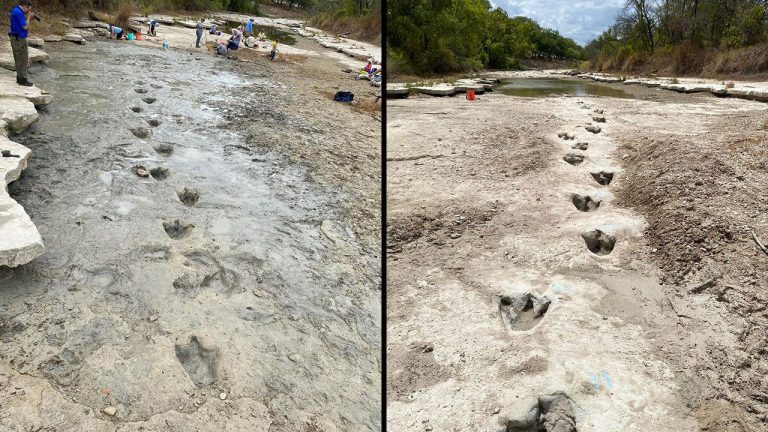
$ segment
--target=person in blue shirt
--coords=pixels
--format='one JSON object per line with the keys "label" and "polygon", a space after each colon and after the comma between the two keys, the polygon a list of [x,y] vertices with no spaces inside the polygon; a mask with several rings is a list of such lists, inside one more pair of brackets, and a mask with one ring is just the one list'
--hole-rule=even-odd
{"label": "person in blue shirt", "polygon": [[32,86],[32,83],[28,81],[27,72],[28,74],[28,45],[27,41],[28,33],[28,23],[32,6],[30,0],[20,0],[18,5],[11,10],[10,17],[10,30],[9,34],[11,41],[11,45],[15,64],[17,79],[17,84],[24,86]]}
{"label": "person in blue shirt", "polygon": [[249,18],[246,22],[245,24],[244,33],[244,37],[247,38],[252,36],[253,34],[253,28],[254,22],[253,18]]}
{"label": "person in blue shirt", "polygon": [[151,19],[149,26],[149,30],[148,35],[155,36],[156,36],[157,19]]}
{"label": "person in blue shirt", "polygon": [[125,33],[123,29],[119,27],[114,25],[110,25],[110,37],[114,36],[117,40],[123,39]]}

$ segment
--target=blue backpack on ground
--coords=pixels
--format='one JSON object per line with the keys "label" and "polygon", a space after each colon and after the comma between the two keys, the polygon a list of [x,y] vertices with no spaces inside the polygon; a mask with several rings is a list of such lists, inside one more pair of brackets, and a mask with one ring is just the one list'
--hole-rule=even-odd
{"label": "blue backpack on ground", "polygon": [[341,102],[352,102],[354,97],[354,94],[350,92],[344,91],[338,91],[334,96],[334,101]]}

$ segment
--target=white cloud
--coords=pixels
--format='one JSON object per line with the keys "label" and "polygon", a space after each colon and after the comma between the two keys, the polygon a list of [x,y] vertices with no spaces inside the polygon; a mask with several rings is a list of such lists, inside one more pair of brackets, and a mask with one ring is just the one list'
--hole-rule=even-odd
{"label": "white cloud", "polygon": [[562,35],[572,38],[578,43],[584,45],[597,36],[613,24],[617,14],[624,4],[624,0],[594,0],[590,1],[546,0],[501,0],[499,5],[512,16],[526,16],[532,18],[542,26],[559,31]]}

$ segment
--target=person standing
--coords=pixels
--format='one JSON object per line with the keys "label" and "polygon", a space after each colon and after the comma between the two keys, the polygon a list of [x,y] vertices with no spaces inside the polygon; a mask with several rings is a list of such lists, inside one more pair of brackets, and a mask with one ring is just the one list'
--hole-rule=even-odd
{"label": "person standing", "polygon": [[200,42],[203,34],[204,28],[203,22],[204,20],[202,17],[198,22],[196,26],[196,48],[200,48]]}
{"label": "person standing", "polygon": [[18,5],[11,10],[10,17],[10,31],[9,33],[16,71],[17,79],[17,84],[24,86],[32,86],[33,84],[28,81],[27,72],[28,74],[28,44],[27,40],[28,34],[28,26],[29,18],[32,6],[30,0],[20,0]]}
{"label": "person standing", "polygon": [[274,61],[276,57],[277,51],[278,42],[276,38],[272,43],[271,46],[271,50],[269,56],[272,61]]}
{"label": "person standing", "polygon": [[253,28],[254,22],[253,18],[250,18],[246,21],[245,26],[244,34],[245,38],[247,38],[253,36]]}
{"label": "person standing", "polygon": [[148,34],[151,36],[156,36],[156,32],[157,20],[155,19],[151,19],[150,22],[149,30]]}

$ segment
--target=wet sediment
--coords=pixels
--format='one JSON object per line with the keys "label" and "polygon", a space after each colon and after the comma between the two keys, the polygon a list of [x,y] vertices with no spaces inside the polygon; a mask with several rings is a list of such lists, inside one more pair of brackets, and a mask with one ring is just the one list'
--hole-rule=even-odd
{"label": "wet sediment", "polygon": [[[14,377],[31,376],[27,389],[50,388],[57,411],[43,418],[34,406],[13,400],[21,419],[70,425],[92,422],[95,430],[108,430],[111,421],[148,422],[160,417],[175,423],[209,427],[229,419],[248,429],[270,426],[291,430],[312,426],[342,430],[377,430],[377,350],[375,340],[376,269],[372,269],[357,236],[345,228],[346,213],[334,191],[308,179],[306,170],[278,147],[266,148],[233,125],[233,114],[244,109],[246,99],[272,117],[287,121],[283,131],[310,139],[319,126],[306,129],[290,109],[294,102],[273,79],[231,73],[228,60],[184,52],[168,52],[98,41],[73,49],[63,48],[45,69],[34,69],[35,79],[58,96],[39,123],[16,139],[36,152],[24,177],[11,185],[11,193],[31,213],[48,245],[47,253],[20,269],[0,269],[1,334],[5,349],[1,366]],[[147,125],[146,116],[157,120],[148,134],[134,132]],[[227,408],[259,415],[232,416]],[[133,167],[143,165],[148,176],[138,176]],[[25,307],[24,299],[36,298],[34,306]],[[198,419],[197,412],[207,412],[207,421]],[[88,74],[102,77],[98,82],[86,78]]]}

